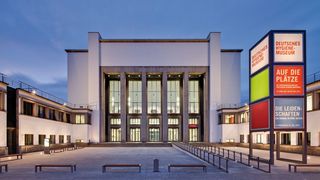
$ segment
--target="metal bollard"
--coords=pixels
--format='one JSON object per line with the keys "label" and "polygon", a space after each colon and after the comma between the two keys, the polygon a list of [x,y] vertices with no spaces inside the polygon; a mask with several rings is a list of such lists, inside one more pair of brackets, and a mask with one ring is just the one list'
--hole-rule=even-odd
{"label": "metal bollard", "polygon": [[154,165],[153,172],[159,172],[159,160],[158,159],[154,159]]}

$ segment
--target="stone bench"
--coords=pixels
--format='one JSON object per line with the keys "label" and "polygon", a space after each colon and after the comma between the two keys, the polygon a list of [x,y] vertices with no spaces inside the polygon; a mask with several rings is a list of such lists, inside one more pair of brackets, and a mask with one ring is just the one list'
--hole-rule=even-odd
{"label": "stone bench", "polygon": [[291,172],[291,167],[294,167],[294,172],[297,172],[297,167],[320,167],[320,164],[289,164],[288,167],[288,171]]}
{"label": "stone bench", "polygon": [[141,172],[141,164],[106,164],[102,166],[102,172],[104,173],[106,172],[106,168],[108,167],[112,168],[110,167],[137,167],[139,168],[139,172]]}
{"label": "stone bench", "polygon": [[1,174],[4,167],[5,172],[8,172],[8,164],[0,164],[0,172]]}
{"label": "stone bench", "polygon": [[203,172],[206,172],[207,170],[207,166],[202,164],[169,164],[168,167],[168,172],[171,172],[171,168],[176,167],[181,167],[196,168],[203,168]]}
{"label": "stone bench", "polygon": [[72,173],[75,171],[76,171],[76,165],[74,164],[41,164],[41,165],[40,164],[36,165],[35,166],[35,171],[37,174],[39,168],[40,173],[41,172],[43,167],[50,168],[62,167],[63,169],[63,167],[67,168],[71,168],[70,169]]}
{"label": "stone bench", "polygon": [[2,157],[3,158],[7,158],[12,157],[16,157],[17,160],[20,159],[24,158],[22,156],[24,155],[20,154],[10,154],[8,155],[4,155],[0,156],[0,161]]}

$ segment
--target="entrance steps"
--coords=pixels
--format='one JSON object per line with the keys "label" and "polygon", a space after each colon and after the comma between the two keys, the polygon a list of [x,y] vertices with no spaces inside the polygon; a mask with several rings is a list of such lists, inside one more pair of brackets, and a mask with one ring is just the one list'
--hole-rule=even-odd
{"label": "entrance steps", "polygon": [[105,142],[103,143],[92,143],[88,144],[88,147],[172,147],[172,144],[170,143],[166,143],[158,142],[154,143],[148,142],[149,143],[144,143],[138,142],[140,143],[128,142],[121,142],[117,143],[111,142]]}

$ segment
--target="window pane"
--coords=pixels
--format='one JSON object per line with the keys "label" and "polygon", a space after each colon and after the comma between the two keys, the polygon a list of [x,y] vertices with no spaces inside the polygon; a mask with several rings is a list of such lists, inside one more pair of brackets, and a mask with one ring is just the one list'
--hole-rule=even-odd
{"label": "window pane", "polygon": [[113,125],[121,125],[121,119],[119,118],[111,118],[110,120],[110,124]]}
{"label": "window pane", "polygon": [[168,118],[168,124],[171,125],[178,125],[179,123],[179,119],[177,118]]}
{"label": "window pane", "polygon": [[128,82],[128,111],[130,114],[134,113],[138,114],[142,112],[142,92],[141,81],[139,81],[135,80],[135,81],[132,80]]}
{"label": "window pane", "polygon": [[110,80],[109,83],[109,113],[120,113],[120,105],[121,107],[120,100],[121,100],[120,95],[121,97],[120,88],[120,81],[118,80]]}
{"label": "window pane", "polygon": [[168,141],[170,142],[174,141],[178,141],[179,135],[179,129],[177,128],[168,128]]}
{"label": "window pane", "polygon": [[180,81],[178,80],[171,80],[167,81],[167,105],[168,113],[170,114],[174,113],[179,114],[180,112]]}
{"label": "window pane", "polygon": [[161,113],[161,81],[159,80],[149,80],[147,83],[147,89],[148,109],[148,114],[157,114]]}
{"label": "window pane", "polygon": [[138,118],[131,118],[130,121],[130,125],[140,125],[140,119]]}
{"label": "window pane", "polygon": [[141,141],[140,140],[140,128],[130,128],[130,141],[135,142]]}
{"label": "window pane", "polygon": [[160,119],[158,118],[150,118],[149,121],[149,125],[159,125],[160,123]]}
{"label": "window pane", "polygon": [[189,113],[199,113],[199,107],[200,103],[199,98],[199,81],[197,80],[189,80],[189,86],[188,93],[189,101],[188,105],[189,109],[188,108]]}
{"label": "window pane", "polygon": [[189,128],[189,141],[192,142],[198,141],[198,128]]}
{"label": "window pane", "polygon": [[121,140],[121,128],[111,128],[111,141],[114,142],[120,142]]}
{"label": "window pane", "polygon": [[160,141],[160,132],[159,128],[149,128],[149,141],[154,142]]}

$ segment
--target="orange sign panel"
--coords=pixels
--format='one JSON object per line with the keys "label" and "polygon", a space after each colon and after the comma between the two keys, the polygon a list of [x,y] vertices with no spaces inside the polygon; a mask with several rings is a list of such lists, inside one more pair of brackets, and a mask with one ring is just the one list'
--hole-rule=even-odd
{"label": "orange sign panel", "polygon": [[274,95],[277,96],[288,96],[293,95],[291,96],[300,95],[304,95],[304,88],[303,83],[304,85],[304,78],[303,80],[304,74],[304,68],[303,66],[295,65],[275,65],[274,68]]}

